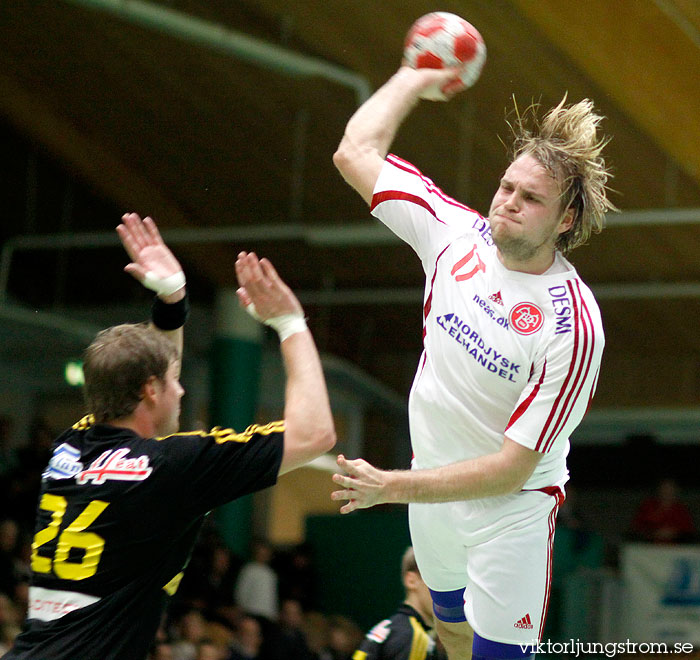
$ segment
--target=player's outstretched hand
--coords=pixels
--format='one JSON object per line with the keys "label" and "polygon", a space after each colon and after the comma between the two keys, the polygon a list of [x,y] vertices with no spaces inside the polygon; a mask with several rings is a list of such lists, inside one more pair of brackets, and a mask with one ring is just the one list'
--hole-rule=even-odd
{"label": "player's outstretched hand", "polygon": [[335,473],[332,478],[335,483],[343,487],[343,490],[334,491],[331,495],[331,500],[348,501],[340,509],[341,514],[349,513],[357,509],[368,508],[387,501],[383,497],[386,484],[385,479],[386,472],[377,469],[363,459],[348,460],[342,454],[337,456],[337,464],[346,474]]}
{"label": "player's outstretched hand", "polygon": [[142,219],[137,213],[127,213],[122,216],[122,224],[117,226],[117,232],[126,251],[132,261],[123,269],[148,288],[155,291],[164,298],[170,297],[184,288],[185,280],[181,265],[164,242],[152,218],[146,217]]}
{"label": "player's outstretched hand", "polygon": [[451,67],[443,69],[438,69],[424,68],[414,69],[408,66],[404,62],[400,70],[401,74],[410,78],[413,85],[415,84],[416,96],[420,97],[425,92],[431,89],[436,88],[442,90],[444,98],[429,99],[434,100],[446,101],[450,99],[465,88],[460,79],[460,75],[462,71],[461,67]]}
{"label": "player's outstretched hand", "polygon": [[254,304],[254,316],[262,321],[286,315],[294,315],[303,318],[303,310],[296,296],[280,277],[271,262],[265,258],[259,259],[255,253],[240,252],[235,264],[235,268],[239,286],[237,294],[241,304],[245,309]]}

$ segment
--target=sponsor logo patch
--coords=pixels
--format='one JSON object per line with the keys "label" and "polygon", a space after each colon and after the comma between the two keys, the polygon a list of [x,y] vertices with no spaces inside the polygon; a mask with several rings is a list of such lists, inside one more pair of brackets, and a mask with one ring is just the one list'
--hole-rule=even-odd
{"label": "sponsor logo patch", "polygon": [[531,620],[530,614],[528,613],[521,619],[514,624],[514,628],[525,629],[533,629],[533,626]]}
{"label": "sponsor logo patch", "polygon": [[573,307],[567,287],[563,285],[559,285],[554,287],[550,287],[548,290],[556,319],[556,325],[555,334],[559,334],[571,332],[572,328],[572,313]]}
{"label": "sponsor logo patch", "polygon": [[512,327],[516,332],[522,335],[531,335],[541,329],[544,321],[544,315],[541,309],[533,303],[523,302],[514,306],[511,310],[509,316],[509,320]]}
{"label": "sponsor logo patch", "polygon": [[390,631],[391,621],[387,618],[376,625],[367,633],[366,637],[372,641],[381,644],[388,638]]}
{"label": "sponsor logo patch", "polygon": [[503,303],[504,305],[502,298],[501,293],[502,292],[498,291],[497,292],[489,296],[488,299],[494,302],[499,305],[503,306]]}
{"label": "sponsor logo patch", "polygon": [[93,484],[103,484],[106,480],[137,481],[145,480],[152,473],[152,469],[149,465],[149,457],[144,455],[132,458],[124,458],[129,451],[128,447],[106,451],[91,464],[89,468],[80,472],[76,477],[76,483],[85,484],[92,480]]}
{"label": "sponsor logo patch", "polygon": [[515,383],[517,377],[520,373],[520,365],[515,363],[491,346],[474,330],[454,313],[450,313],[436,317],[437,325],[445,332],[479,364],[490,372],[508,381]]}
{"label": "sponsor logo patch", "polygon": [[79,461],[80,453],[77,449],[66,443],[63,443],[55,448],[52,456],[45,471],[41,477],[45,479],[63,479],[72,478],[83,469],[83,463]]}
{"label": "sponsor logo patch", "polygon": [[493,320],[500,326],[507,330],[509,327],[508,319],[503,316],[501,316],[497,309],[489,304],[477,294],[474,294],[473,300],[489,318]]}

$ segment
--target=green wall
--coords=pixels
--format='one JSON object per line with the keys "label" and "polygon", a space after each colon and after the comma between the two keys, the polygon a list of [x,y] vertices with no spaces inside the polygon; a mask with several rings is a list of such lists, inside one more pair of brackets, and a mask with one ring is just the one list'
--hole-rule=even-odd
{"label": "green wall", "polygon": [[392,614],[404,596],[400,573],[400,561],[405,550],[410,544],[406,506],[368,511],[359,511],[346,515],[309,516],[306,521],[306,540],[312,548],[318,577],[319,609],[328,614],[341,614],[349,617],[365,630]]}

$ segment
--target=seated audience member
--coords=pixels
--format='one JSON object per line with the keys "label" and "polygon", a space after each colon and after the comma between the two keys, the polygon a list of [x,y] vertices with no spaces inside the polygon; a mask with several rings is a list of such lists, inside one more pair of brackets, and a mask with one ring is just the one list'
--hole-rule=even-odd
{"label": "seated audience member", "polygon": [[258,660],[263,640],[262,632],[260,623],[253,616],[245,616],[240,621],[237,629],[235,635],[232,652],[229,660]]}
{"label": "seated audience member", "polygon": [[678,543],[694,541],[697,537],[697,533],[693,519],[688,507],[680,498],[678,485],[674,479],[666,478],[660,481],[655,494],[643,500],[638,509],[631,525],[631,534],[634,539],[656,543]]}
{"label": "seated audience member", "polygon": [[236,603],[247,614],[264,617],[270,621],[275,621],[278,616],[278,580],[277,575],[270,564],[273,557],[273,549],[270,543],[263,539],[255,539],[252,544],[252,556],[250,561],[244,565],[239,574],[236,582],[234,594]]}

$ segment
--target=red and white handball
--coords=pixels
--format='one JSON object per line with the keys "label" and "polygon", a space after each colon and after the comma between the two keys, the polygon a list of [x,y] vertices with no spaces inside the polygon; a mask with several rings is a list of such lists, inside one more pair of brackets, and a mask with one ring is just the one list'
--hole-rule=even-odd
{"label": "red and white handball", "polygon": [[460,66],[461,70],[458,83],[451,82],[441,88],[437,86],[431,87],[421,94],[421,98],[429,100],[446,100],[445,90],[458,91],[472,86],[478,79],[486,59],[486,47],[481,35],[469,22],[454,14],[446,12],[433,12],[420,17],[411,27],[406,37],[404,47],[404,62],[413,69],[426,68],[439,69]]}

